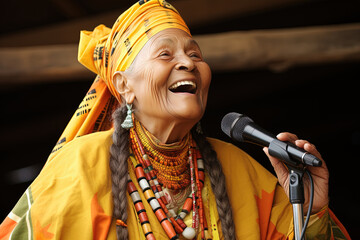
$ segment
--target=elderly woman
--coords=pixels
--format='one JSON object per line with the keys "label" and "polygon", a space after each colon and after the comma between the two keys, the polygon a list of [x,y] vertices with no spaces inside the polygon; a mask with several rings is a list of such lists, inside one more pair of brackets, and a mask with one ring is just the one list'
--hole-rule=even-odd
{"label": "elderly woman", "polygon": [[[199,46],[192,38],[189,30],[177,11],[165,1],[143,0],[135,4],[118,18],[111,30],[101,24],[92,32],[82,31],[79,49],[79,61],[99,75],[95,81],[68,125],[41,172],[24,194],[0,227],[0,239],[195,239],[293,239],[292,209],[286,194],[288,187],[288,172],[280,161],[268,155],[267,149],[264,149],[275,169],[278,180],[240,149],[218,140],[205,138],[198,124],[204,114],[211,77],[210,67],[204,62]],[[322,168],[309,168],[314,178],[316,192],[307,237],[311,239],[349,238],[347,232],[328,208],[328,172],[324,162]],[[321,156],[312,144],[289,133],[282,133],[277,137],[281,140],[292,142],[321,159]],[[109,116],[113,112],[113,127]]]}

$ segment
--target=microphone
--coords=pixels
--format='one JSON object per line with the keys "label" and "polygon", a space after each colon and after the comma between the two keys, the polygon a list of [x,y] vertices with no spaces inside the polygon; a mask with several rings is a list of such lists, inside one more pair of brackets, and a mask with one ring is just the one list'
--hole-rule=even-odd
{"label": "microphone", "polygon": [[284,162],[292,166],[297,167],[302,164],[313,166],[322,166],[322,161],[311,154],[293,144],[289,142],[284,142],[277,139],[276,136],[268,132],[255,124],[252,119],[251,119],[245,115],[233,112],[232,112],[225,115],[222,120],[221,124],[221,128],[223,132],[231,138],[238,141],[243,142],[248,142],[265,147],[269,147],[269,154],[274,157],[278,158]]}

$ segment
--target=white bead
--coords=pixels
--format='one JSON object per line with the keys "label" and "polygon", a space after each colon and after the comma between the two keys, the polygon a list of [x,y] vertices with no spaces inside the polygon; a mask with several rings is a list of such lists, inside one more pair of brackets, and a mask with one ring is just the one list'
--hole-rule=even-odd
{"label": "white bead", "polygon": [[142,190],[147,189],[145,188],[150,188],[150,187],[146,179],[141,179],[139,182],[139,184]]}
{"label": "white bead", "polygon": [[204,169],[204,163],[202,159],[197,159],[198,169]]}
{"label": "white bead", "polygon": [[130,194],[131,198],[132,198],[133,202],[137,202],[137,201],[141,200],[141,198],[138,192],[136,191],[134,191],[134,192]]}
{"label": "white bead", "polygon": [[168,212],[168,213],[170,217],[174,217],[175,219],[176,215],[176,214],[174,210],[173,209],[169,209]]}
{"label": "white bead", "polygon": [[196,235],[195,229],[191,227],[187,227],[187,229],[186,227],[182,233],[183,236],[187,239],[193,239]]}
{"label": "white bead", "polygon": [[150,204],[153,210],[154,210],[161,207],[159,203],[156,199],[152,199],[150,202]]}
{"label": "white bead", "polygon": [[184,212],[180,212],[179,215],[180,218],[183,219],[186,217],[186,213]]}

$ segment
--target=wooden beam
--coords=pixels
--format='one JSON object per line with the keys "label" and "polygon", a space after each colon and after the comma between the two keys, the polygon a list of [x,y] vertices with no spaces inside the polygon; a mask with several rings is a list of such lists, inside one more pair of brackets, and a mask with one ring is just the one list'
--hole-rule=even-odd
{"label": "wooden beam", "polygon": [[352,61],[360,61],[360,23],[351,24],[313,27],[272,30],[259,30],[243,32],[232,32],[219,34],[199,36],[195,37],[204,52],[204,56],[209,65],[216,71],[243,70],[266,68],[275,71],[284,71],[293,66]]}
{"label": "wooden beam", "polygon": [[[347,25],[324,26],[303,28],[272,30],[261,30],[242,32],[232,32],[209,35],[193,36],[202,48],[205,60],[209,64],[213,71],[226,71],[260,69],[270,69],[274,71],[284,71],[291,67],[305,65],[324,64],[341,62],[360,61],[360,24],[345,24]],[[11,83],[42,81],[69,81],[75,79],[87,79],[95,75],[77,62],[77,45],[71,44],[69,45],[61,45],[15,48],[6,48],[0,49],[0,84]]]}
{"label": "wooden beam", "polygon": [[[312,1],[308,0],[259,0],[253,1],[249,0],[245,1],[231,0],[227,0],[225,5],[223,1],[201,0],[174,0],[169,2],[174,5],[181,14],[190,28],[210,24],[221,19],[227,19],[235,16],[237,17],[256,12],[262,12]],[[125,9],[118,9],[108,12],[73,20],[58,24],[33,29],[23,30],[19,32],[6,35],[0,36],[0,47],[12,47],[42,45],[54,45],[76,43],[79,41],[80,30],[91,30],[99,24],[104,24],[110,28],[117,18]],[[80,12],[76,4],[70,5],[68,0],[64,2],[60,0],[52,0],[53,2],[61,4],[63,10],[68,12],[69,17],[84,14],[84,12]]]}
{"label": "wooden beam", "polygon": [[15,48],[0,48],[0,60],[0,84],[10,84],[34,82],[65,81],[71,81],[75,79],[88,79],[96,75],[89,70],[88,70],[77,61],[77,45],[73,44],[68,45],[56,45],[31,47]]}

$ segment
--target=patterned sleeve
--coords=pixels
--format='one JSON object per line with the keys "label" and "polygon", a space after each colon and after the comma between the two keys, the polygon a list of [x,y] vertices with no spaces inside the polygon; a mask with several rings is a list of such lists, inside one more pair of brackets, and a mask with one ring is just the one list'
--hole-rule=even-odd
{"label": "patterned sleeve", "polygon": [[[306,232],[306,239],[313,239],[315,240],[320,239],[349,240],[351,239],[346,229],[336,217],[332,211],[326,205],[322,210],[315,214],[311,215],[308,226]],[[293,233],[287,238],[289,239],[293,239]]]}

